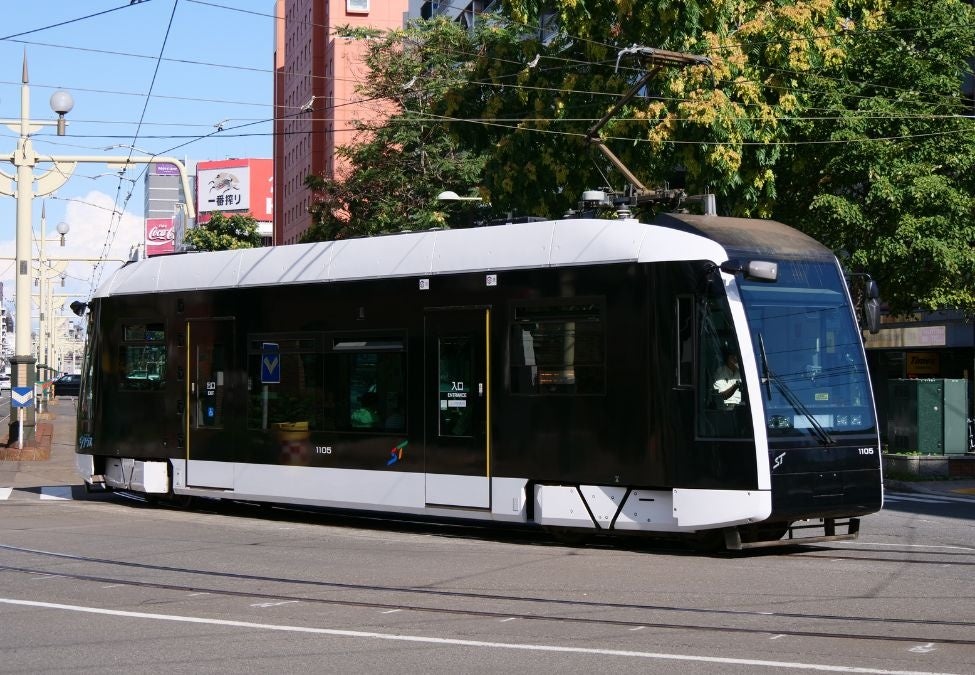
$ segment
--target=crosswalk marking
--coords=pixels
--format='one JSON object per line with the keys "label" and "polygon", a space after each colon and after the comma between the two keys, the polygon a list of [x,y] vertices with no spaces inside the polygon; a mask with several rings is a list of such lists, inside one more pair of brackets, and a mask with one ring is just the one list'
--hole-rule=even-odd
{"label": "crosswalk marking", "polygon": [[72,500],[72,486],[53,486],[51,487],[42,487],[41,490],[40,499],[45,500]]}
{"label": "crosswalk marking", "polygon": [[7,501],[28,499],[35,498],[42,500],[67,501],[74,500],[73,490],[73,486],[67,485],[61,485],[59,486],[44,486],[39,488],[24,488],[0,487],[0,501]]}

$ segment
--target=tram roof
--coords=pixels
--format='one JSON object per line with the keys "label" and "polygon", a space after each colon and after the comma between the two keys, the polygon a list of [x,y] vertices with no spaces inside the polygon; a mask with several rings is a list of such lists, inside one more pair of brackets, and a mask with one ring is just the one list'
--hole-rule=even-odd
{"label": "tram roof", "polygon": [[807,254],[824,249],[813,240],[778,222],[671,213],[650,226],[634,220],[568,219],[449,230],[435,230],[325,242],[211,252],[158,256],[123,266],[95,292],[94,297],[145,293],[358,280],[613,263],[683,260],[710,260],[718,264],[730,258],[729,250],[776,246],[775,253],[793,254],[800,248]]}

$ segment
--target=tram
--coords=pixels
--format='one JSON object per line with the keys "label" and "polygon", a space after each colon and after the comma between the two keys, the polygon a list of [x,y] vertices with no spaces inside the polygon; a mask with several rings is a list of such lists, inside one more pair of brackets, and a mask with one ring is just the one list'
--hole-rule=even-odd
{"label": "tram", "polygon": [[[715,536],[729,548],[856,537],[860,517],[880,510],[883,500],[878,426],[858,320],[842,270],[832,252],[805,235],[778,222],[702,215],[663,214],[650,225],[629,219],[569,218],[265,248],[159,256],[124,265],[79,310],[88,314],[87,344],[78,412],[77,467],[89,487],[139,492],[156,497],[225,499],[548,527],[562,532]],[[738,395],[726,398],[715,382],[729,354],[739,362]]]}

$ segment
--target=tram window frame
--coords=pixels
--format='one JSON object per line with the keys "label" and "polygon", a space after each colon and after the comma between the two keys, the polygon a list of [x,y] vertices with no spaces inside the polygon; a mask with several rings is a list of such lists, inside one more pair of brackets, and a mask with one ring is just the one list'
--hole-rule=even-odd
{"label": "tram window frame", "polygon": [[[513,396],[604,396],[606,392],[606,337],[605,300],[600,297],[578,297],[569,299],[556,298],[512,304],[509,315],[508,340],[507,387]],[[569,362],[538,364],[536,350],[537,342],[532,335],[532,353],[529,357],[525,351],[527,344],[525,340],[526,327],[562,323],[561,334],[564,340],[569,333],[568,325],[573,323],[573,361]],[[576,327],[580,323],[595,328],[584,343],[595,347],[595,354],[591,359],[581,361],[575,358],[579,342]],[[548,331],[550,339],[558,339],[559,331]],[[580,368],[590,373],[587,377],[578,378]],[[542,371],[547,371],[552,379],[546,383]]]}
{"label": "tram window frame", "polygon": [[[276,424],[306,421],[311,431],[402,433],[406,431],[407,371],[407,334],[384,332],[378,333],[265,333],[248,335],[247,377],[248,385],[248,429],[268,431]],[[298,373],[298,386],[292,386],[287,391],[277,383],[265,385],[279,389],[273,392],[277,405],[269,405],[265,414],[261,371],[266,343],[275,343],[282,374],[290,371]],[[399,354],[398,362],[399,378],[390,380],[397,385],[392,388],[381,386],[377,379],[372,392],[361,384],[368,371],[391,366],[381,364],[384,360],[388,363],[390,354]],[[376,397],[375,415],[370,421],[362,411],[355,417],[361,397],[368,392]],[[369,355],[375,355],[375,363],[369,364]]]}
{"label": "tram window frame", "polygon": [[[152,319],[128,319],[120,323],[121,338],[118,349],[118,386],[120,391],[133,392],[150,392],[164,390],[167,379],[167,369],[169,364],[165,322]],[[132,368],[133,364],[140,364],[138,368]],[[158,357],[150,361],[150,356]],[[150,367],[150,363],[156,366]]]}
{"label": "tram window frame", "polygon": [[689,389],[694,387],[695,339],[696,332],[695,328],[696,304],[695,297],[690,294],[682,294],[675,297],[674,305],[675,319],[675,377],[676,387]]}
{"label": "tram window frame", "polygon": [[[324,336],[320,333],[298,332],[280,333],[250,333],[247,338],[247,355],[246,360],[248,397],[246,421],[248,429],[262,431],[273,429],[274,425],[307,421],[309,430],[319,430],[323,429],[324,373]],[[281,382],[262,384],[262,362],[265,357],[266,344],[275,344],[280,363],[277,367]],[[266,399],[263,387],[269,387]],[[265,412],[265,400],[268,404]]]}
{"label": "tram window frame", "polygon": [[325,429],[332,431],[401,434],[406,432],[408,379],[408,335],[404,332],[399,332],[331,334],[329,347],[324,356],[325,376]]}

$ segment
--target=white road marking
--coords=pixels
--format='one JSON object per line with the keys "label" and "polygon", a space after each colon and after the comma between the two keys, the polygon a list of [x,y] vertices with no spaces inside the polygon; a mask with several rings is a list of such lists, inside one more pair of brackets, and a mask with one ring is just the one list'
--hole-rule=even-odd
{"label": "white road marking", "polygon": [[942,675],[921,671],[907,671],[796,662],[727,658],[613,649],[577,647],[555,645],[510,643],[394,634],[238,621],[186,616],[137,612],[5,598],[0,598],[0,604],[5,604],[130,618],[243,628],[249,629],[416,643],[536,652],[579,654],[659,660],[768,667],[783,669],[801,669],[828,672],[857,673],[872,675]]}
{"label": "white road marking", "polygon": [[924,645],[920,645],[912,648],[908,651],[915,653],[927,653],[937,650],[933,643],[927,643]]}
{"label": "white road marking", "polygon": [[42,487],[40,497],[41,500],[72,500],[72,490],[71,486],[50,486],[48,487]]}
{"label": "white road marking", "polygon": [[936,549],[954,550],[970,552],[975,552],[975,548],[961,546],[947,545],[914,544],[902,543],[890,543],[868,542],[859,541],[854,543],[850,543],[851,546],[878,547],[913,548]]}
{"label": "white road marking", "polygon": [[13,488],[9,487],[0,487],[0,500],[8,500],[12,492]]}
{"label": "white road marking", "polygon": [[288,604],[296,603],[299,601],[279,601],[275,602],[267,602],[251,604],[250,607],[265,608],[275,607]]}
{"label": "white road marking", "polygon": [[392,610],[387,610],[382,612],[382,614],[388,614],[397,613],[403,611],[400,609],[390,609]]}
{"label": "white road marking", "polygon": [[510,617],[499,621],[500,622],[504,623],[505,622],[509,622],[515,620],[515,617]]}
{"label": "white road marking", "polygon": [[899,493],[895,494],[885,494],[885,501],[899,502],[904,501],[930,503],[962,503],[975,504],[975,498],[970,497],[930,494],[906,493]]}

